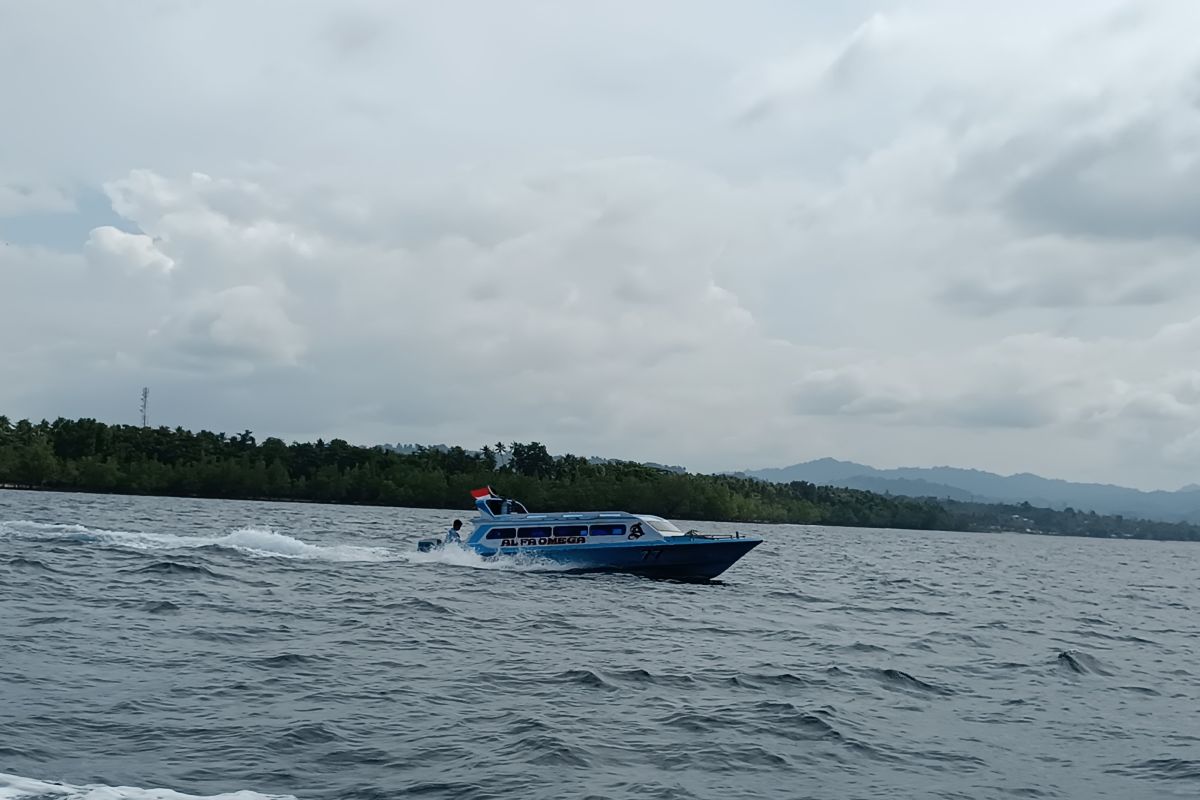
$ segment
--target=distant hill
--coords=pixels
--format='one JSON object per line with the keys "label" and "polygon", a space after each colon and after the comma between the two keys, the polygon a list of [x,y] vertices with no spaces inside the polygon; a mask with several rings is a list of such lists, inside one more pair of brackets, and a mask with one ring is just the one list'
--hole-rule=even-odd
{"label": "distant hill", "polygon": [[859,489],[901,496],[951,499],[965,502],[1008,503],[1028,502],[1032,505],[1057,509],[1073,508],[1077,510],[1172,522],[1200,522],[1200,485],[1191,484],[1176,491],[1147,491],[1107,484],[1077,483],[1025,473],[1006,476],[979,470],[943,466],[879,469],[859,463],[824,458],[787,467],[750,471],[739,474],[779,483],[797,481]]}

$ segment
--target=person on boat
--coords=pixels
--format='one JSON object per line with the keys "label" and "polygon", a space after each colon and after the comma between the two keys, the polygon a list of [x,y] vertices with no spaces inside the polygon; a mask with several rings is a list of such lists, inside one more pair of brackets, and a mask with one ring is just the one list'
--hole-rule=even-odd
{"label": "person on boat", "polygon": [[447,544],[454,542],[461,542],[460,530],[462,526],[461,520],[455,519],[452,525],[448,530],[446,535],[445,542]]}

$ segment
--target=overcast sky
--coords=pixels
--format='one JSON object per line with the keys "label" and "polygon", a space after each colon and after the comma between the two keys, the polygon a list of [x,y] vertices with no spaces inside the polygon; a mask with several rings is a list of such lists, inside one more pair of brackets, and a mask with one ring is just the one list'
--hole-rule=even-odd
{"label": "overcast sky", "polygon": [[696,471],[763,467],[828,456],[886,466],[943,464],[1171,489],[1200,477],[1200,2],[914,0],[897,2],[394,2],[40,0],[0,3],[0,412],[15,417],[87,416],[134,423],[141,386],[151,387],[152,423],[305,439],[340,436],[356,443],[542,441],[553,451],[683,463]]}

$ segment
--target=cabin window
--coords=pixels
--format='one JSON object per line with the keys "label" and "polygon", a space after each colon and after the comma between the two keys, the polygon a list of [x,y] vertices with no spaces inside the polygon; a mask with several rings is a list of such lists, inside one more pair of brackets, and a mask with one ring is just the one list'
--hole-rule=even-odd
{"label": "cabin window", "polygon": [[556,526],[554,529],[554,537],[582,537],[588,535],[588,527],[585,525],[568,525],[566,526]]}
{"label": "cabin window", "polygon": [[485,537],[487,539],[510,539],[515,538],[515,528],[494,528],[489,530]]}
{"label": "cabin window", "polygon": [[622,524],[601,524],[590,526],[590,535],[595,536],[609,535],[614,536],[623,536],[626,532],[626,526]]}
{"label": "cabin window", "polygon": [[518,530],[519,534],[519,538],[547,538],[552,535],[551,528],[544,526],[539,527],[523,527]]}
{"label": "cabin window", "polygon": [[674,524],[662,518],[653,516],[648,516],[643,518],[647,522],[656,530],[662,533],[682,533],[682,531]]}

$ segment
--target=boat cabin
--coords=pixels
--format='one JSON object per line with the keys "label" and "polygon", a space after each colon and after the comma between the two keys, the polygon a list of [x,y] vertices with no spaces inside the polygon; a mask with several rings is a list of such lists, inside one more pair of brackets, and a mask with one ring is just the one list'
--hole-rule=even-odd
{"label": "boat cabin", "polygon": [[639,515],[617,511],[543,513],[531,514],[519,501],[491,496],[478,498],[475,503],[480,515],[471,521],[475,528],[467,543],[489,549],[572,545],[579,546],[628,544],[661,541],[668,537],[685,535],[676,525],[656,515]]}

